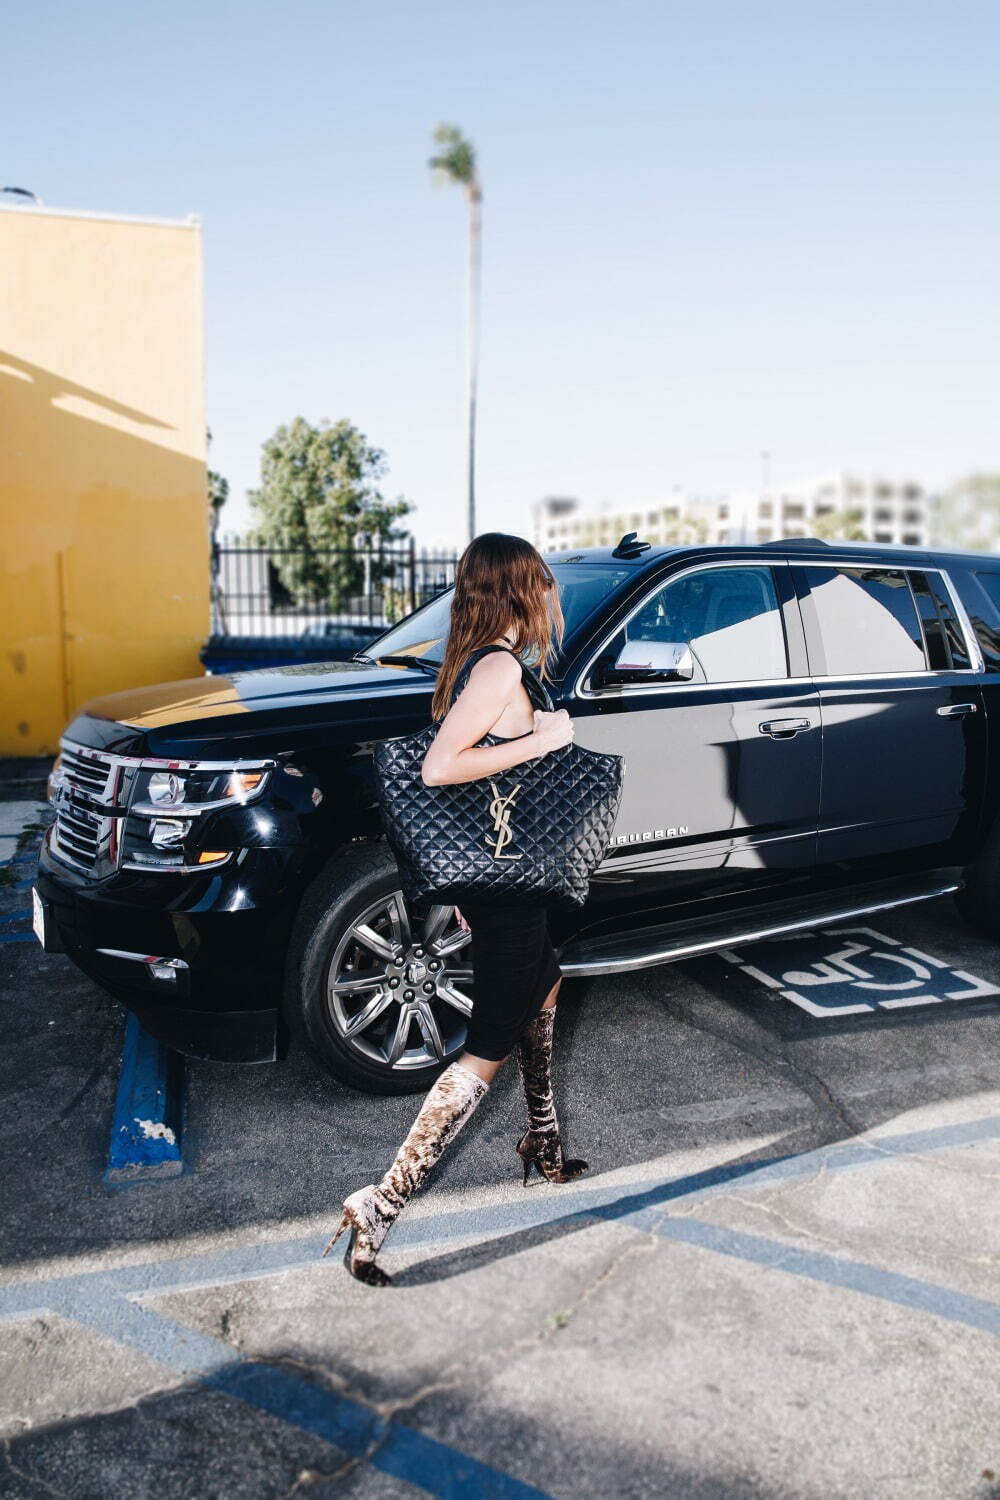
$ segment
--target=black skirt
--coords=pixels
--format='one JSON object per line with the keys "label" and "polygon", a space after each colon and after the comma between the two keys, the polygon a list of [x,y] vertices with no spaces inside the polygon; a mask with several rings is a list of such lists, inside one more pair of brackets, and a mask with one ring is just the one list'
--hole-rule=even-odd
{"label": "black skirt", "polygon": [[537,1015],[552,988],[562,975],[548,931],[547,907],[518,907],[503,904],[502,898],[470,898],[459,903],[459,909],[469,924],[474,986],[474,1001],[466,1045],[469,1054],[496,1062],[511,1054],[522,1031]]}

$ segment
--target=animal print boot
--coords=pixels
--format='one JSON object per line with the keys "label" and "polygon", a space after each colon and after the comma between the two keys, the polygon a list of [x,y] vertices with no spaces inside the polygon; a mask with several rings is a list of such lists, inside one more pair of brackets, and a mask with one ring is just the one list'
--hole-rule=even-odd
{"label": "animal print boot", "polygon": [[370,1185],[351,1194],[343,1203],[344,1212],[339,1226],[323,1252],[324,1257],[345,1229],[352,1229],[344,1260],[353,1277],[372,1285],[390,1285],[391,1279],[376,1263],[375,1256],[396,1218],[490,1088],[475,1072],[456,1061],[445,1069],[429,1091],[414,1122],[391,1167],[377,1185]]}
{"label": "animal print boot", "polygon": [[527,1104],[529,1128],[515,1146],[524,1168],[523,1183],[527,1186],[532,1164],[551,1182],[566,1182],[588,1171],[588,1163],[581,1159],[566,1159],[563,1152],[552,1087],[551,1064],[556,1006],[543,1008],[523,1032],[517,1045],[517,1055]]}

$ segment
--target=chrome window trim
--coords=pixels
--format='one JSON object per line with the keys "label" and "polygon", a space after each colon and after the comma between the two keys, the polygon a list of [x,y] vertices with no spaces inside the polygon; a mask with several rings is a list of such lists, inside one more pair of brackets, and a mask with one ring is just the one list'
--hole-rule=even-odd
{"label": "chrome window trim", "polygon": [[598,657],[607,645],[650,600],[666,586],[694,572],[725,567],[789,567],[789,559],[765,557],[761,559],[748,558],[714,559],[692,564],[665,578],[661,577],[655,586],[642,597],[602,640],[576,678],[571,696],[584,700],[602,699],[611,696],[617,698],[656,691],[660,692],[696,688],[716,690],[742,685],[754,685],[758,683],[783,683],[812,680],[808,678],[797,679],[786,676],[768,679],[734,679],[730,682],[702,683],[695,684],[680,682],[616,685],[596,690],[586,689],[582,686]]}
{"label": "chrome window trim", "polygon": [[970,662],[969,669],[954,668],[951,670],[962,671],[981,675],[986,671],[985,660],[979,642],[963,602],[947,570],[942,567],[927,569],[923,572],[935,571],[940,576],[964,638]]}
{"label": "chrome window trim", "polygon": [[[772,686],[778,684],[821,686],[826,683],[863,682],[881,678],[910,678],[922,681],[950,676],[957,672],[974,675],[985,671],[985,663],[965,608],[946,570],[937,564],[881,562],[862,563],[856,558],[802,558],[773,557],[756,562],[747,558],[714,560],[693,564],[658,582],[602,640],[577,676],[571,696],[583,700],[629,697],[656,692],[718,691],[732,688]],[[912,597],[911,572],[936,573],[941,577],[963,635],[972,665],[968,668],[915,669],[892,672],[875,672],[844,674],[816,674],[760,679],[734,679],[730,681],[709,683],[663,682],[615,685],[595,690],[585,690],[582,685],[602,651],[652,597],[668,584],[696,571],[731,566],[827,566],[834,568],[882,567],[906,573]]]}

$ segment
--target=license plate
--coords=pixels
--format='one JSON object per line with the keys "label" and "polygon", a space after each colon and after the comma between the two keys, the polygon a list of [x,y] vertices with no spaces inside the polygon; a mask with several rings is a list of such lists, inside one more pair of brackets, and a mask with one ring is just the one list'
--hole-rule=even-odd
{"label": "license plate", "polygon": [[43,902],[36,888],[32,887],[33,918],[32,923],[34,933],[44,950],[45,944],[45,915]]}

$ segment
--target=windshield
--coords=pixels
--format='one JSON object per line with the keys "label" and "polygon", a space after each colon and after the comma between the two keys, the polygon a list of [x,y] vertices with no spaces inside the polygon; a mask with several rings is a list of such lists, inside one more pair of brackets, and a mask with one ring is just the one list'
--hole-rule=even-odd
{"label": "windshield", "polygon": [[[565,624],[564,641],[568,640],[635,569],[625,564],[592,562],[581,559],[547,563],[556,579]],[[364,655],[376,659],[391,654],[413,654],[439,666],[442,660],[449,628],[453,588],[449,589],[365,648]]]}

